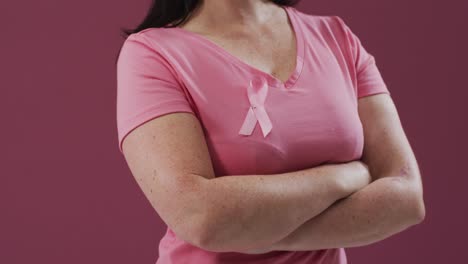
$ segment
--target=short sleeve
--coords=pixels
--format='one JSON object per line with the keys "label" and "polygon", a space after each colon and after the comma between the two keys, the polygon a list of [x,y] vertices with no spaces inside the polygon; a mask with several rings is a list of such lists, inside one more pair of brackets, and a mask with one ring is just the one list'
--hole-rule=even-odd
{"label": "short sleeve", "polygon": [[122,146],[125,137],[133,130],[144,123],[162,115],[174,112],[185,112],[194,113],[194,112],[181,86],[181,83],[171,66],[159,50],[156,50],[150,41],[142,35],[132,34],[124,41],[119,54],[117,62],[117,96],[116,109],[118,140],[118,146],[121,153],[123,153]]}
{"label": "short sleeve", "polygon": [[342,28],[345,35],[344,38],[349,48],[351,60],[354,67],[355,79],[357,94],[358,98],[375,94],[382,93],[391,94],[377,66],[375,57],[367,51],[356,34],[349,27],[342,18],[335,16],[341,25]]}

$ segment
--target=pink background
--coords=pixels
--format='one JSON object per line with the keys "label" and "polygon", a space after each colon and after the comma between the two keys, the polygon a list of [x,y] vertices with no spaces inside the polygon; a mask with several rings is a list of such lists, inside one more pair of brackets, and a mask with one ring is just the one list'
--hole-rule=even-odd
{"label": "pink background", "polygon": [[[150,1],[12,1],[0,1],[0,18],[2,29],[0,47],[1,93],[0,100],[2,150],[0,160],[0,263],[14,264],[19,263],[155,263],[157,256],[157,245],[166,227],[138,187],[118,149],[115,116],[115,58],[123,40],[119,32],[119,27],[133,27],[144,17]],[[467,114],[468,86],[466,79],[468,75],[468,2],[463,0],[441,1],[430,0],[360,1],[303,1],[296,8],[311,14],[341,16],[358,35],[369,52],[374,55],[400,113],[401,120],[419,161],[424,183],[427,214],[424,222],[392,237],[369,246],[347,249],[349,263],[370,263],[463,263],[467,260],[468,210],[466,199],[468,180],[466,173],[468,122]]]}

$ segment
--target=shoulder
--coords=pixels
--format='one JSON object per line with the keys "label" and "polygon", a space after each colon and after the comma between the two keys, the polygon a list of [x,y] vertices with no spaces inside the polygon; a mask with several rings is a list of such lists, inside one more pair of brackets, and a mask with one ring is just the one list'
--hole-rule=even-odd
{"label": "shoulder", "polygon": [[121,46],[116,62],[118,74],[124,75],[137,73],[149,76],[156,73],[167,76],[178,76],[176,69],[173,62],[167,52],[168,48],[164,44],[163,38],[164,40],[167,34],[165,29],[157,28],[148,28],[128,35]]}
{"label": "shoulder", "polygon": [[173,28],[157,28],[151,27],[153,28],[147,28],[135,33],[130,34],[125,40],[123,45],[125,45],[129,42],[143,44],[147,46],[156,51],[164,53],[168,51],[171,47],[178,46],[182,43],[182,41]]}
{"label": "shoulder", "polygon": [[142,57],[157,57],[160,59],[169,60],[167,54],[173,49],[178,46],[177,41],[181,41],[174,34],[170,28],[147,28],[138,32],[128,35],[122,44],[119,53],[119,58],[122,56],[130,56],[135,58]]}
{"label": "shoulder", "polygon": [[344,49],[348,49],[349,46],[356,46],[357,37],[348,24],[347,20],[338,15],[322,15],[305,13],[305,12],[294,9],[296,15],[303,29],[305,37],[312,36],[314,41],[317,39],[313,36],[319,36],[320,40],[324,42],[328,45],[337,45]]}
{"label": "shoulder", "polygon": [[151,28],[146,28],[130,35],[131,36],[139,38],[146,38],[150,39],[159,38],[169,37],[171,33],[173,30],[173,28],[169,28],[159,27],[158,28],[154,27],[149,27]]}
{"label": "shoulder", "polygon": [[292,8],[298,19],[304,28],[316,31],[323,32],[329,32],[335,34],[342,34],[346,33],[348,26],[345,19],[338,15],[322,15],[310,13],[306,13],[296,8]]}
{"label": "shoulder", "polygon": [[153,47],[157,46],[156,43],[161,42],[170,37],[170,34],[168,34],[168,30],[164,28],[147,28],[138,32],[128,35],[125,41],[124,40],[124,45],[128,42],[137,42],[148,45]]}
{"label": "shoulder", "polygon": [[126,41],[131,42],[136,42],[145,46],[154,53],[158,53],[158,55],[163,57],[167,60],[171,61],[176,60],[185,59],[193,53],[193,47],[197,44],[196,39],[186,36],[176,29],[169,27],[168,28],[162,27],[157,28],[153,27],[151,28],[147,28],[128,36]]}

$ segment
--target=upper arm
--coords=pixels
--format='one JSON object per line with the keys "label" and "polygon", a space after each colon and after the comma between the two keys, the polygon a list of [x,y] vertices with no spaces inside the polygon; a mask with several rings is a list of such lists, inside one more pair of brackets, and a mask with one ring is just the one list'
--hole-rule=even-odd
{"label": "upper arm", "polygon": [[397,110],[390,96],[386,94],[380,94],[366,97],[364,97],[358,100],[358,109],[364,132],[364,148],[362,157],[362,161],[368,166],[371,176],[375,179],[387,177],[386,179],[397,180],[398,184],[390,186],[399,186],[401,192],[407,195],[400,197],[405,199],[405,207],[409,215],[415,215],[418,220],[424,219],[425,209],[423,198],[423,189],[421,176],[416,159],[409,142],[405,134],[398,115]]}
{"label": "upper arm", "polygon": [[125,158],[130,169],[138,184],[163,221],[180,237],[197,245],[201,235],[204,231],[204,221],[206,214],[206,204],[203,199],[207,200],[201,184],[202,176],[208,178],[213,178],[214,174],[202,130],[199,122],[194,115],[187,113],[171,113],[153,119],[141,125],[128,134],[123,144]]}
{"label": "upper arm", "polygon": [[371,175],[376,178],[391,176],[397,176],[404,177],[411,180],[415,183],[421,184],[420,173],[416,159],[403,128],[395,105],[391,97],[386,94],[380,94],[378,95],[363,97],[358,100],[358,111],[363,126],[364,134],[364,147],[362,159],[368,166],[371,171]]}
{"label": "upper arm", "polygon": [[371,175],[376,178],[390,176],[400,176],[410,180],[414,183],[421,187],[420,173],[416,159],[409,142],[405,134],[389,90],[377,65],[375,57],[367,51],[361,40],[345,22],[340,16],[334,16],[338,23],[344,36],[344,46],[346,47],[349,58],[350,70],[358,103],[358,111],[363,126],[364,134],[364,147],[362,159],[368,166],[371,171]]}
{"label": "upper arm", "polygon": [[358,110],[364,131],[364,147],[362,159],[372,170],[374,176],[379,177],[398,175],[413,178],[419,178],[419,172],[415,157],[404,132],[395,106],[388,88],[377,65],[375,57],[365,49],[362,41],[340,16],[332,16],[337,22],[343,35],[343,46],[345,47],[349,62],[351,75],[358,103]]}
{"label": "upper arm", "polygon": [[132,173],[143,192],[164,222],[181,237],[189,240],[197,235],[197,229],[205,211],[201,189],[201,183],[204,179],[199,174],[206,178],[214,178],[214,173],[201,125],[183,91],[179,80],[168,63],[160,53],[141,35],[131,35],[125,42],[120,52],[117,64],[117,118],[119,147]]}

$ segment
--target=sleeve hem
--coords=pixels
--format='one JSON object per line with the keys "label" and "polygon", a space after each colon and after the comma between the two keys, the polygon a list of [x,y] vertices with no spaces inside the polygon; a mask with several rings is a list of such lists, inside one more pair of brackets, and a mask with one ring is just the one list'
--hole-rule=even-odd
{"label": "sleeve hem", "polygon": [[359,94],[358,95],[358,99],[369,96],[379,94],[387,94],[391,96],[391,93],[386,89],[384,90],[377,90],[365,92],[363,92]]}
{"label": "sleeve hem", "polygon": [[123,155],[123,142],[130,132],[131,132],[138,127],[156,118],[167,114],[179,112],[183,112],[195,114],[191,107],[182,102],[179,103],[165,106],[164,108],[155,108],[151,111],[146,112],[142,114],[135,118],[128,120],[122,124],[122,127],[119,132],[119,136],[118,145],[119,150]]}

